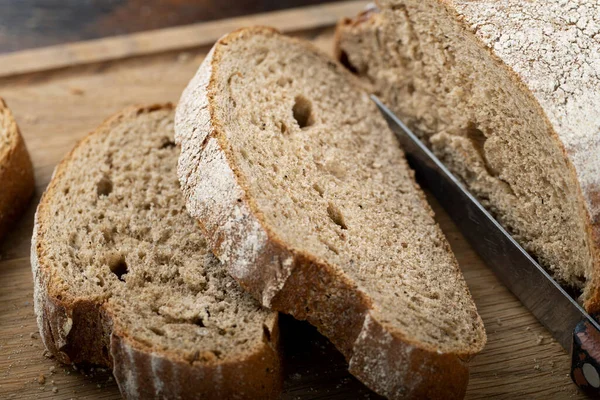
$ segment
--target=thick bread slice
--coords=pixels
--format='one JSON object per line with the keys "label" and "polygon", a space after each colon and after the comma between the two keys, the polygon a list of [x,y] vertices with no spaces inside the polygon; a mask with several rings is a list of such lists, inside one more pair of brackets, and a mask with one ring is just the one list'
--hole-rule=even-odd
{"label": "thick bread slice", "polygon": [[338,25],[337,46],[339,59],[372,86],[372,90],[428,142],[434,151],[467,185],[529,252],[562,283],[584,291],[582,297],[589,312],[600,312],[600,111],[600,3],[589,0],[559,1],[532,1],[510,0],[492,2],[453,0],[381,0],[381,11],[360,15],[355,21],[345,20]]}
{"label": "thick bread slice", "polygon": [[277,314],[263,309],[230,278],[209,250],[196,222],[187,214],[176,174],[178,150],[173,141],[173,111],[170,105],[128,109],[110,119],[80,143],[59,165],[37,211],[32,247],[32,264],[35,286],[35,308],[42,339],[48,349],[63,363],[90,363],[111,366],[122,394],[129,399],[201,399],[276,398],[281,387],[281,372],[279,352]]}
{"label": "thick bread slice", "polygon": [[0,240],[6,234],[11,226],[26,208],[34,191],[35,184],[32,164],[21,134],[11,112],[2,98],[0,98]]}
{"label": "thick bread slice", "polygon": [[486,339],[484,327],[452,253],[408,167],[394,136],[365,92],[354,85],[355,79],[344,68],[305,42],[281,35],[270,28],[249,28],[231,33],[217,42],[184,93],[176,114],[176,139],[183,145],[178,169],[189,212],[199,220],[214,251],[228,267],[231,274],[264,305],[311,322],[337,346],[350,362],[350,371],[376,392],[391,398],[413,397],[444,398],[462,397],[468,380],[467,360],[483,348]]}

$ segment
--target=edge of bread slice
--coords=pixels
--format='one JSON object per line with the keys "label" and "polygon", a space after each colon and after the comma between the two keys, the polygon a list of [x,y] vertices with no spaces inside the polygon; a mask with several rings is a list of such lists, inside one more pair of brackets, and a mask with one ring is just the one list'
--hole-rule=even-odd
{"label": "edge of bread slice", "polygon": [[[182,145],[178,171],[189,213],[198,219],[214,252],[227,266],[233,277],[267,307],[307,320],[327,336],[349,361],[350,372],[379,394],[392,398],[460,398],[464,396],[468,380],[467,361],[482,349],[486,341],[485,330],[447,241],[432,218],[433,214],[407,165],[395,139],[377,110],[366,94],[358,89],[358,81],[341,66],[306,42],[283,36],[272,28],[257,27],[238,30],[220,39],[213,47],[183,94],[176,113],[176,141]],[[273,47],[282,51],[294,47],[300,48],[299,52],[287,56],[286,61],[307,53],[314,63],[304,68],[311,74],[310,67],[330,69],[342,79],[345,86],[338,89],[361,102],[382,134],[385,145],[398,158],[393,163],[406,174],[405,187],[396,189],[409,192],[410,201],[429,224],[432,243],[438,243],[449,267],[445,277],[451,277],[455,296],[463,299],[469,324],[468,343],[462,342],[461,349],[442,351],[443,347],[410,336],[394,322],[385,319],[369,294],[365,294],[358,283],[333,263],[290,242],[303,239],[296,234],[282,238],[281,230],[269,224],[256,199],[252,197],[248,176],[244,174],[239,157],[248,158],[243,149],[234,149],[226,132],[226,121],[219,116],[217,97],[224,89],[218,87],[219,68],[225,53],[238,41],[251,40],[255,35],[281,42]],[[299,126],[320,123],[301,116],[309,108],[302,96],[297,96],[294,114]],[[348,232],[339,210],[330,203],[326,213],[335,223],[334,229],[342,237]],[[310,134],[301,127],[292,128],[292,107],[290,103],[288,120],[278,126],[282,134]],[[222,79],[231,83],[247,72],[254,75],[255,70],[241,66],[243,72],[223,71]],[[257,48],[254,61],[265,70],[264,61],[272,49]],[[223,115],[234,124],[244,124],[235,118],[235,110],[223,109]],[[277,85],[287,85],[296,76],[280,77]],[[252,52],[251,44],[241,43],[240,47],[245,52]],[[317,244],[326,252],[338,253],[333,245],[327,248]],[[283,168],[283,161],[272,160],[281,167],[272,167],[276,172]],[[325,187],[314,186],[314,191],[324,194]],[[262,86],[264,90],[278,92],[274,86]],[[261,70],[266,76],[275,75],[275,71]],[[256,104],[238,97],[237,103]],[[394,318],[403,313],[396,310]],[[268,111],[261,116],[269,118]],[[258,163],[271,161],[257,159]]]}
{"label": "edge of bread slice", "polygon": [[162,398],[277,398],[282,386],[282,374],[277,313],[263,309],[229,277],[207,247],[196,222],[186,212],[175,171],[179,151],[173,141],[173,106],[166,104],[143,107],[131,107],[109,119],[79,143],[58,165],[37,210],[31,248],[31,263],[34,280],[34,305],[41,337],[47,349],[62,363],[88,363],[111,367],[122,394],[129,399]]}
{"label": "edge of bread slice", "polygon": [[35,187],[33,167],[23,138],[11,112],[4,100],[0,97],[0,180],[2,187],[0,191],[0,239],[5,236],[12,225],[25,210],[34,192]]}

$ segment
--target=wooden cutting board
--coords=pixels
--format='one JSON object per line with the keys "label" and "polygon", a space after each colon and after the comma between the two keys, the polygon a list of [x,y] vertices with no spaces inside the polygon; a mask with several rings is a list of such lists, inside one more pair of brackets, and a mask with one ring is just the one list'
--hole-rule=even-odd
{"label": "wooden cutting board", "polygon": [[[119,399],[118,389],[109,371],[60,365],[54,360],[46,357],[37,330],[32,304],[32,281],[30,269],[29,251],[35,207],[52,174],[54,167],[74,144],[112,114],[129,105],[170,101],[175,102],[214,41],[231,30],[248,25],[271,25],[291,34],[312,40],[317,46],[331,52],[334,24],[341,16],[353,16],[365,5],[362,1],[344,2],[200,24],[9,54],[0,56],[0,92],[14,112],[32,156],[37,180],[37,192],[27,213],[12,233],[0,246],[0,398],[36,399]],[[498,281],[477,256],[436,202],[430,198],[437,217],[454,250],[487,328],[488,343],[484,351],[473,360],[467,399],[505,398],[583,398],[569,379],[569,357],[532,316]],[[286,379],[284,399],[375,398],[373,394],[348,374],[343,357],[311,327],[290,318],[283,318],[286,358]]]}

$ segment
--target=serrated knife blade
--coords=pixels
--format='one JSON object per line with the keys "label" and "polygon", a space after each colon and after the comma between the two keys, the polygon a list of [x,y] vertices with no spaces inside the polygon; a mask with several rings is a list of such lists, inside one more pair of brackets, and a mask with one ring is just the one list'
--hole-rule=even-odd
{"label": "serrated knife blade", "polygon": [[428,149],[410,129],[375,96],[371,96],[400,142],[410,166],[414,169],[419,183],[429,190],[451,217],[463,235],[484,261],[493,271],[500,280],[545,327],[567,352],[572,353],[572,379],[582,389],[599,394],[600,384],[600,324],[526,252],[432,152]]}

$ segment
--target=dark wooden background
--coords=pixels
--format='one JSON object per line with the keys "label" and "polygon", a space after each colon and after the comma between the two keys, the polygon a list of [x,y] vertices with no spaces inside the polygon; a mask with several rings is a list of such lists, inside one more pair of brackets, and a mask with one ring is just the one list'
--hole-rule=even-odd
{"label": "dark wooden background", "polygon": [[0,0],[0,53],[75,41],[104,37],[172,26],[225,18],[287,8],[305,6],[335,0]]}

